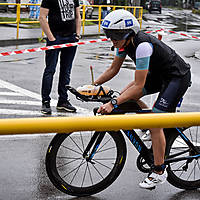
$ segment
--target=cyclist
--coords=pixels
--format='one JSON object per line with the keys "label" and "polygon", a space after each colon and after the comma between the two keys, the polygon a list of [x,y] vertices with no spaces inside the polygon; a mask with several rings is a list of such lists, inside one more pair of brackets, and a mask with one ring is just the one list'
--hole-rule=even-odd
{"label": "cyclist", "polygon": [[[182,58],[177,53],[164,43],[153,36],[140,31],[140,26],[137,20],[129,11],[121,10],[117,10],[108,14],[102,22],[102,27],[105,33],[106,37],[111,39],[114,48],[116,48],[116,54],[110,67],[101,75],[97,79],[94,84],[99,85],[108,81],[114,77],[119,71],[127,54],[132,59],[136,66],[135,79],[126,86],[118,97],[99,107],[98,113],[109,113],[119,105],[131,99],[136,100],[143,109],[148,107],[139,99],[145,95],[151,94],[159,92],[157,99],[152,109],[153,114],[154,113],[175,112],[176,106],[190,85],[191,75],[189,64],[186,64]],[[164,161],[165,149],[166,143],[164,133],[162,128],[151,128],[150,130],[151,134],[154,159],[154,165],[152,168],[152,173],[143,181],[138,185],[142,188],[149,189],[155,188],[157,185],[165,182],[167,177],[167,173],[165,169]]]}

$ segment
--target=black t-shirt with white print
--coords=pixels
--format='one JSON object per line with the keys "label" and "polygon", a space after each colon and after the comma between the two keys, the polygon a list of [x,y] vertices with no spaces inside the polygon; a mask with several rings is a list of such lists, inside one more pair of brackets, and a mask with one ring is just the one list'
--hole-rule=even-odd
{"label": "black t-shirt with white print", "polygon": [[61,33],[63,34],[70,35],[74,33],[76,33],[76,24],[75,20],[76,14],[76,7],[79,7],[79,1],[77,0],[42,0],[41,7],[49,9],[48,18],[48,22],[52,33]]}

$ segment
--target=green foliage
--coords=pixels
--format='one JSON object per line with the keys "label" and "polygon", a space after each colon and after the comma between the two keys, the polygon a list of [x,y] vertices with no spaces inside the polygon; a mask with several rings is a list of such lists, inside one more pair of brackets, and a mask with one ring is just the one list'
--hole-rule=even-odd
{"label": "green foliage", "polygon": [[128,0],[114,0],[113,4],[115,5],[124,6],[128,5]]}
{"label": "green foliage", "polygon": [[200,15],[200,10],[194,9],[192,11],[193,14],[197,14]]}

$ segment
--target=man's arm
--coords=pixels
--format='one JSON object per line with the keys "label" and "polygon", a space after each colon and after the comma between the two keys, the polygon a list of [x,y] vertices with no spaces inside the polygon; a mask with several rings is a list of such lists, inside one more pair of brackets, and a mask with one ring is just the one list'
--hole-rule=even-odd
{"label": "man's arm", "polygon": [[44,32],[50,41],[52,41],[56,40],[51,31],[48,23],[47,18],[49,11],[50,10],[46,8],[42,8],[41,6],[40,10],[40,14],[39,19],[41,27]]}
{"label": "man's arm", "polygon": [[81,18],[80,11],[80,7],[76,7],[76,33],[79,37],[80,36],[81,26]]}
{"label": "man's arm", "polygon": [[104,83],[110,80],[118,73],[123,62],[125,58],[120,57],[116,56],[115,56],[113,61],[110,67],[101,75],[100,76],[94,83],[95,84],[99,84],[99,85]]}

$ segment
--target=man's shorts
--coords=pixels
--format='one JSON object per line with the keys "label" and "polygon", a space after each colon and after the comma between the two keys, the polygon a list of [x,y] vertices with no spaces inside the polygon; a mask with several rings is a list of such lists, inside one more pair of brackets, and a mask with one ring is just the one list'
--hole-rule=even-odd
{"label": "man's shorts", "polygon": [[158,98],[157,99],[152,109],[152,111],[156,113],[169,112],[174,112],[176,111],[176,107],[180,100],[183,96],[188,88],[191,84],[191,75],[190,71],[182,77],[174,77],[170,80],[165,82],[157,77],[156,77],[149,73],[147,76],[143,92],[144,92],[144,96],[145,95],[151,94],[159,92]]}

